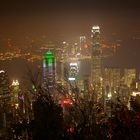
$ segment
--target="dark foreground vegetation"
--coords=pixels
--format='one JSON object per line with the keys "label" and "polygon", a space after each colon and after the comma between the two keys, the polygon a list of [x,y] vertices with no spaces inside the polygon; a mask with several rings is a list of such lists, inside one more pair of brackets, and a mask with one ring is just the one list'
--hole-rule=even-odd
{"label": "dark foreground vegetation", "polygon": [[128,108],[118,101],[117,103],[110,103],[111,112],[111,116],[107,115],[103,107],[101,102],[95,102],[93,95],[87,94],[83,97],[75,96],[75,100],[71,99],[72,104],[67,104],[63,106],[59,103],[53,98],[52,94],[46,94],[47,91],[40,89],[36,92],[36,97],[33,103],[32,107],[33,115],[32,119],[28,120],[24,119],[17,122],[12,122],[7,132],[8,140],[19,140],[17,139],[25,140],[140,140],[140,111],[134,108],[138,108],[135,103],[133,111],[128,109]]}

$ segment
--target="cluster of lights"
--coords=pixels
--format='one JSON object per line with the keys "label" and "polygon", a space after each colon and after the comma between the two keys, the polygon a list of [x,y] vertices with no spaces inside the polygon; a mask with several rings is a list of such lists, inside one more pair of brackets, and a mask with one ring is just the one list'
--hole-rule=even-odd
{"label": "cluster of lights", "polygon": [[135,96],[140,95],[140,92],[138,91],[136,92],[132,92],[132,94],[130,95]]}
{"label": "cluster of lights", "polygon": [[94,33],[99,32],[100,34],[100,28],[97,24],[96,26],[93,26],[92,29],[92,33]]}
{"label": "cluster of lights", "polygon": [[0,70],[0,73],[4,73],[5,71],[4,70]]}
{"label": "cluster of lights", "polygon": [[75,81],[77,79],[74,77],[69,77],[69,79],[68,77],[69,81]]}
{"label": "cluster of lights", "polygon": [[70,63],[70,66],[77,66],[79,64],[75,63]]}
{"label": "cluster of lights", "polygon": [[16,110],[19,106],[19,104],[17,102],[15,105]]}
{"label": "cluster of lights", "polygon": [[109,100],[110,98],[111,100],[112,95],[110,92],[108,95]]}
{"label": "cluster of lights", "polygon": [[71,71],[75,70],[77,74],[78,72],[78,64],[76,63],[70,63],[70,71]]}
{"label": "cluster of lights", "polygon": [[65,105],[72,105],[73,103],[71,99],[69,98],[65,98],[62,102],[62,106]]}
{"label": "cluster of lights", "polygon": [[99,30],[101,28],[97,25],[96,25],[91,28],[94,30]]}
{"label": "cluster of lights", "polygon": [[18,86],[19,84],[18,80],[13,80],[12,85],[13,86]]}
{"label": "cluster of lights", "polygon": [[78,69],[78,64],[75,62],[73,62],[69,64],[70,66],[70,73],[69,71],[70,77],[67,79],[70,81],[75,81],[76,80],[76,76],[79,70]]}

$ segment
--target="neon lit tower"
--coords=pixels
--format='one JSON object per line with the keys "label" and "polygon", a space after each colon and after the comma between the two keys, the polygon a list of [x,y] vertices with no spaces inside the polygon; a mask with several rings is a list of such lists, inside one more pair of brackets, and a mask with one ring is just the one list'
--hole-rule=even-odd
{"label": "neon lit tower", "polygon": [[49,52],[46,52],[43,62],[43,81],[45,86],[50,88],[54,86],[55,80],[55,59],[54,55],[51,51],[47,51]]}
{"label": "neon lit tower", "polygon": [[91,32],[92,32],[91,37],[92,41],[91,42],[92,47],[91,62],[92,60],[91,65],[91,80],[94,87],[100,85],[101,81],[101,53],[102,53],[100,41],[100,27],[98,26],[93,26]]}

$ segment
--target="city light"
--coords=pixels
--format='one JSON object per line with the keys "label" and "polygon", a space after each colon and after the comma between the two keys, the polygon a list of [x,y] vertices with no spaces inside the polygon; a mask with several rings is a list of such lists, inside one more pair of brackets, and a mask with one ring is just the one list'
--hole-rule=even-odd
{"label": "city light", "polygon": [[43,80],[45,88],[47,86],[50,88],[54,86],[55,80],[55,57],[53,53],[54,52],[48,51],[47,51],[44,58],[43,63]]}
{"label": "city light", "polygon": [[109,100],[110,98],[111,100],[112,95],[110,92],[108,95]]}
{"label": "city light", "polygon": [[43,63],[43,67],[46,68],[46,60],[44,58]]}
{"label": "city light", "polygon": [[17,102],[15,105],[16,110],[19,106],[19,104]]}
{"label": "city light", "polygon": [[100,33],[100,28],[97,24],[96,26],[93,26],[92,29],[92,33],[96,33],[96,32]]}
{"label": "city light", "polygon": [[77,79],[73,77],[69,77],[69,79],[68,77],[69,81],[75,81]]}
{"label": "city light", "polygon": [[140,97],[140,91],[133,91],[131,95],[135,97],[135,96],[139,95]]}
{"label": "city light", "polygon": [[[54,107],[57,114],[57,107],[53,106],[49,106],[51,100],[61,108],[62,112],[61,116],[65,119],[65,117],[69,119],[79,116],[79,111],[84,115],[89,118],[94,118],[96,122],[100,121],[100,116],[106,120],[113,116],[115,105],[118,105],[118,102],[122,103],[130,110],[136,110],[133,107],[133,103],[138,102],[140,95],[140,90],[139,92],[140,84],[138,80],[137,82],[136,75],[137,73],[135,68],[128,68],[114,67],[106,66],[103,62],[104,57],[103,53],[104,49],[108,49],[109,55],[105,56],[110,59],[114,54],[114,48],[108,46],[108,44],[103,44],[102,34],[101,34],[99,25],[95,25],[90,29],[91,38],[89,39],[85,36],[79,36],[77,40],[73,40],[68,42],[62,41],[52,45],[39,46],[38,50],[34,53],[35,52],[27,52],[23,54],[20,53],[24,51],[10,52],[0,53],[0,59],[3,60],[10,60],[10,61],[14,58],[21,58],[30,62],[36,62],[28,65],[35,65],[37,70],[41,70],[41,74],[37,75],[34,75],[34,70],[29,76],[30,84],[27,83],[27,87],[30,89],[26,92],[27,89],[19,88],[26,86],[26,84],[18,86],[23,83],[22,79],[20,79],[21,83],[17,80],[13,80],[11,85],[9,85],[9,70],[7,70],[7,74],[4,70],[0,70],[0,81],[2,86],[0,88],[0,104],[11,104],[13,108],[13,118],[19,123],[23,119],[17,117],[22,116],[29,120],[29,125],[31,120],[35,120],[36,114],[33,112],[43,115],[48,115]],[[73,133],[79,122],[76,120],[81,119],[81,115],[79,118],[73,121],[66,127],[66,132]],[[48,112],[47,114],[45,114],[47,110],[43,107],[47,106]],[[7,99],[6,103],[3,99]],[[74,114],[77,116],[70,116]],[[39,61],[40,63],[34,64]],[[36,107],[40,107],[36,110]],[[93,110],[97,108],[97,111]],[[88,127],[89,122],[86,126]],[[54,118],[57,117],[56,114]],[[95,121],[89,119],[93,122]],[[94,117],[91,116],[94,114]]]}
{"label": "city light", "polygon": [[69,106],[73,105],[73,101],[69,98],[66,98],[61,100],[61,105],[62,107]]}
{"label": "city light", "polygon": [[18,80],[13,80],[12,82],[12,86],[18,86],[19,84]]}
{"label": "city light", "polygon": [[5,71],[4,70],[0,70],[0,73],[4,73]]}
{"label": "city light", "polygon": [[63,104],[66,104],[69,105],[67,104],[72,105],[73,104],[71,100],[71,99],[68,98],[63,100]]}
{"label": "city light", "polygon": [[65,40],[64,42],[63,40],[63,44],[66,44]]}
{"label": "city light", "polygon": [[1,0],[0,7],[0,101],[0,140],[114,140],[120,139],[127,140],[136,140],[140,139],[140,4],[140,0],[84,0],[45,0],[41,1],[33,0],[24,1],[16,0]]}
{"label": "city light", "polygon": [[95,26],[93,26],[92,29],[95,30],[99,30],[101,28],[97,25]]}
{"label": "city light", "polygon": [[79,64],[75,63],[70,63],[70,66],[77,66]]}

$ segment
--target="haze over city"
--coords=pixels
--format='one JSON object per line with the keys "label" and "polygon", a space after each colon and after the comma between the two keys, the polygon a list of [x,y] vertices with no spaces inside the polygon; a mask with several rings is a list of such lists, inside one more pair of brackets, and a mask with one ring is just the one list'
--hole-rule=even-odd
{"label": "haze over city", "polygon": [[[82,1],[78,0],[75,1],[71,0],[72,1],[59,0],[59,2],[49,0],[33,1],[23,1],[13,0],[11,1],[1,1],[0,10],[0,47],[0,51],[5,51],[8,47],[7,42],[8,38],[12,40],[13,45],[11,45],[12,49],[15,46],[22,49],[25,47],[28,47],[28,43],[27,38],[31,40],[38,40],[45,36],[46,40],[46,44],[49,41],[55,41],[60,42],[65,41],[73,41],[82,35],[87,36],[90,40],[90,30],[93,25],[99,25],[101,29],[101,37],[109,42],[114,43],[116,40],[120,40],[121,47],[119,48],[117,53],[112,58],[104,59],[104,64],[108,66],[134,67],[140,70],[139,60],[140,58],[139,54],[140,50],[139,43],[140,45],[140,14],[139,16],[140,10],[138,0],[130,1],[124,1],[118,0],[113,1],[93,0]],[[34,48],[34,50],[38,48]]]}
{"label": "haze over city", "polygon": [[140,7],[139,0],[1,0],[0,3],[0,139],[5,140],[99,140],[119,140],[123,139],[136,140],[140,139],[140,54]]}

